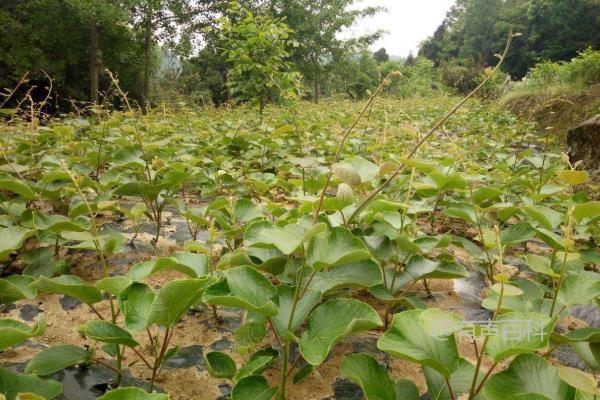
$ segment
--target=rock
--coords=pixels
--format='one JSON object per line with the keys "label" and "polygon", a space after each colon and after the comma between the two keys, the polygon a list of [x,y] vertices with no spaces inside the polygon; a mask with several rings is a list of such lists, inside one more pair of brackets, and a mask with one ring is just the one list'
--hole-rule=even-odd
{"label": "rock", "polygon": [[568,151],[569,157],[572,164],[581,160],[581,166],[580,168],[589,172],[591,180],[600,184],[600,152],[597,150],[600,149],[600,113],[575,127],[570,130],[567,137]]}

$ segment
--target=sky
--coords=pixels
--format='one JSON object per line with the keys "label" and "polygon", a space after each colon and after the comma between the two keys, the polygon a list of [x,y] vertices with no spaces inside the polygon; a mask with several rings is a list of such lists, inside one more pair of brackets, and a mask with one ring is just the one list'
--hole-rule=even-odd
{"label": "sky", "polygon": [[360,21],[353,27],[342,35],[348,37],[373,32],[381,28],[388,32],[382,38],[371,46],[374,51],[382,47],[386,48],[389,55],[406,57],[411,51],[416,55],[420,42],[434,33],[435,29],[440,25],[444,18],[446,13],[454,3],[454,0],[363,0],[355,2],[357,7],[377,6],[385,6],[389,11],[380,13],[375,16]]}

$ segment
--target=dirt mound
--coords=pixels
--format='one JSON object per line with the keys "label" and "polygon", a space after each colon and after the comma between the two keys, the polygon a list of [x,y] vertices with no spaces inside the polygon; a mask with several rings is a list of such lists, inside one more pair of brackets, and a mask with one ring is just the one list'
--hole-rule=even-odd
{"label": "dirt mound", "polygon": [[509,92],[500,102],[501,106],[524,118],[535,121],[542,130],[552,126],[565,144],[567,132],[574,126],[600,112],[600,84],[594,84],[584,90],[558,91],[519,91]]}

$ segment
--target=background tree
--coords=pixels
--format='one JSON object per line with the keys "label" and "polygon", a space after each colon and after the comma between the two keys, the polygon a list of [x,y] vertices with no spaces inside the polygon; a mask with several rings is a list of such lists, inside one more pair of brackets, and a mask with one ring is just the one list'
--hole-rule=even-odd
{"label": "background tree", "polygon": [[577,53],[588,47],[600,49],[600,1],[596,0],[458,0],[447,14],[445,19],[432,36],[422,44],[419,55],[429,58],[438,66],[442,64],[467,68],[477,68],[481,70],[486,66],[495,64],[496,60],[494,54],[503,48],[509,23],[513,25],[514,31],[523,34],[513,41],[510,52],[502,68],[515,78],[522,78],[532,66],[543,60],[556,61],[564,61],[575,57]]}
{"label": "background tree", "polygon": [[[129,26],[127,9],[117,6],[116,2],[109,2],[45,0],[8,0],[0,3],[0,34],[3,38],[0,42],[0,87],[13,87],[25,73],[29,73],[30,86],[36,86],[32,93],[35,98],[41,99],[46,97],[48,82],[43,70],[53,79],[53,97],[52,106],[56,108],[70,105],[70,99],[82,101],[97,99],[98,88],[106,90],[111,86],[106,76],[96,73],[101,69],[100,64],[118,74],[122,87],[135,98],[140,80],[141,60],[140,48],[134,33]],[[92,37],[92,18],[96,18],[97,42]],[[45,106],[49,112],[51,105]],[[91,47],[98,51],[90,51]]]}
{"label": "background tree", "polygon": [[222,2],[215,0],[137,0],[133,8],[136,26],[143,32],[144,64],[143,83],[143,100],[142,108],[145,112],[150,101],[150,86],[153,68],[153,52],[156,42],[160,39],[167,48],[176,50],[183,54],[188,54],[192,46],[191,42],[195,32],[208,25],[214,18]]}
{"label": "background tree", "polygon": [[272,14],[278,17],[285,17],[287,23],[294,32],[294,37],[302,45],[291,49],[292,59],[304,78],[312,82],[314,102],[318,102],[322,76],[325,63],[335,58],[340,58],[340,53],[355,50],[362,45],[373,42],[381,35],[380,31],[349,40],[341,40],[338,35],[346,28],[350,27],[361,18],[373,15],[382,10],[380,7],[350,8],[356,0],[270,0],[269,6]]}
{"label": "background tree", "polygon": [[255,16],[249,10],[240,8],[235,4],[229,11],[227,18],[223,18],[221,27],[223,35],[224,54],[227,62],[230,66],[227,77],[227,86],[232,96],[241,101],[250,100],[258,104],[261,119],[266,103],[291,94],[298,89],[299,74],[291,70],[288,48],[296,43],[290,40],[291,29],[280,19],[275,19],[269,16]]}
{"label": "background tree", "polygon": [[389,56],[385,48],[383,47],[373,53],[373,56],[377,62],[380,64],[389,61]]}

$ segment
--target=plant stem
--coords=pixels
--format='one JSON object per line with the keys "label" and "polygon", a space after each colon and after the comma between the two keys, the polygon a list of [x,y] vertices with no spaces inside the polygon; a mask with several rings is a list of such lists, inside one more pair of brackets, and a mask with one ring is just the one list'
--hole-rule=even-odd
{"label": "plant stem", "polygon": [[549,317],[552,318],[553,316],[557,301],[558,293],[562,284],[566,270],[568,252],[566,250],[564,253],[563,261],[560,274],[559,279],[555,287],[551,308],[549,313]]}
{"label": "plant stem", "polygon": [[[498,70],[503,63],[508,53],[513,36],[512,26],[510,26],[507,43],[504,51],[498,63],[494,68],[491,74],[487,76],[484,80],[443,117],[435,123],[433,127],[422,137],[404,159],[411,159],[425,142],[454,114],[470,99],[477,93]],[[401,164],[394,173],[367,197],[355,210],[348,220],[349,225],[371,201],[384,189],[399,175],[406,169],[406,164]]]}
{"label": "plant stem", "polygon": [[452,400],[454,400],[456,399],[454,394],[450,383],[448,379],[449,378],[444,377],[445,382],[449,392],[449,394]]}
{"label": "plant stem", "polygon": [[324,199],[327,188],[331,180],[333,173],[333,165],[337,163],[341,155],[344,144],[352,131],[364,115],[382,89],[388,85],[390,81],[389,80],[390,74],[377,88],[369,98],[367,102],[353,122],[345,131],[339,144],[333,160],[332,160],[323,188],[322,188],[319,200],[313,216],[313,224],[316,224]]}

